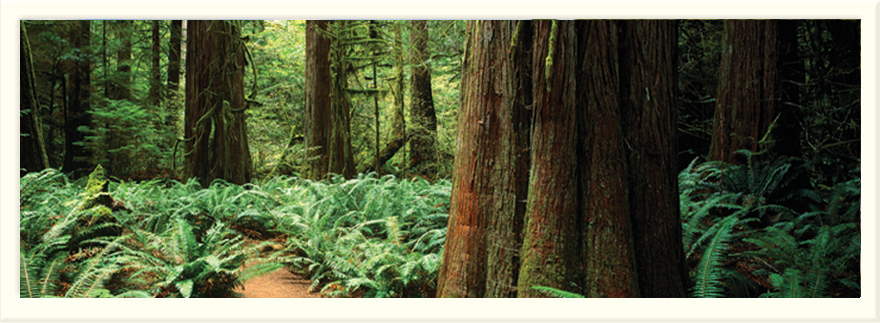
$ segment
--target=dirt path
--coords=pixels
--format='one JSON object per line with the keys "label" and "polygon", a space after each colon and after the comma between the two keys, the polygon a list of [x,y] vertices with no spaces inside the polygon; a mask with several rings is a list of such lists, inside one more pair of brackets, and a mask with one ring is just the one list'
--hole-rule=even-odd
{"label": "dirt path", "polygon": [[262,276],[253,278],[245,282],[243,287],[236,288],[235,291],[242,294],[242,298],[321,298],[321,293],[309,293],[310,281],[304,277],[292,273],[286,268],[282,268],[269,274]]}

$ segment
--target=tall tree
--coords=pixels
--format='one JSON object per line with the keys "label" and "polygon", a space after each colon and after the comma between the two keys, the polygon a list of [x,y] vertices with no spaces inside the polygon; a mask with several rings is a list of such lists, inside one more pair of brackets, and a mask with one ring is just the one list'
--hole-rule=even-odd
{"label": "tall tree", "polygon": [[158,19],[151,22],[151,41],[152,45],[151,50],[151,72],[150,81],[149,100],[152,105],[157,106],[160,104],[161,97],[160,63],[160,27]]}
{"label": "tall tree", "polygon": [[677,124],[677,39],[678,33],[677,22],[672,20],[636,20],[621,23],[620,84],[621,111],[624,139],[629,146],[626,150],[629,194],[629,210],[631,214],[639,290],[641,297],[684,297],[688,279],[684,259],[681,231],[677,173],[677,151],[675,136]]}
{"label": "tall tree", "polygon": [[181,58],[181,47],[183,35],[182,24],[182,20],[171,20],[168,60],[169,60],[167,80],[167,86],[172,95],[179,89]]}
{"label": "tall tree", "polygon": [[351,67],[347,57],[349,44],[347,38],[346,21],[336,20],[331,27],[333,45],[330,50],[331,60],[330,66],[332,83],[331,92],[331,127],[329,134],[327,151],[329,162],[328,169],[330,173],[340,174],[348,178],[353,178],[356,174],[356,170],[352,152],[350,122],[350,101],[347,90],[348,84],[348,74]]}
{"label": "tall tree", "polygon": [[531,102],[531,78],[529,49],[531,45],[531,21],[469,21],[467,27],[466,54],[462,72],[461,109],[458,116],[457,150],[453,174],[452,203],[445,247],[438,285],[438,297],[515,297],[519,265],[518,251],[522,241],[522,225],[528,184],[530,113],[526,108],[527,102]]}
{"label": "tall tree", "polygon": [[[347,82],[344,53],[346,44],[342,40],[341,32],[344,27],[343,22],[308,20],[306,24],[306,114],[305,123],[306,127],[305,144],[307,151],[307,167],[305,173],[306,178],[321,179],[329,173],[340,174],[350,179],[356,172],[351,148],[348,97],[346,90]],[[331,51],[331,44],[335,45]]]}
{"label": "tall tree", "polygon": [[113,99],[120,100],[131,100],[131,79],[132,41],[133,21],[129,20],[118,20],[116,28],[117,38],[121,43],[117,52],[117,75],[113,76],[114,81],[114,85],[112,93]]}
{"label": "tall tree", "polygon": [[[671,297],[684,295],[684,270],[676,201],[674,129],[675,125],[675,22],[626,22],[596,20],[519,22],[515,32],[512,22],[471,22],[468,27],[452,197],[447,238],[438,286],[438,297],[541,297],[546,295],[532,287],[545,286],[595,297]],[[666,282],[641,282],[642,270],[647,279],[670,279]],[[652,202],[652,210],[636,205],[635,200]],[[632,170],[648,163],[656,164],[648,168]],[[516,154],[529,151],[529,158]]]}
{"label": "tall tree", "polygon": [[247,64],[245,43],[240,36],[240,23],[218,20],[188,21],[186,73],[186,107],[185,122],[186,148],[186,177],[196,177],[205,187],[215,179],[223,179],[231,183],[242,185],[250,181],[252,174],[252,162],[248,144],[245,118],[244,73]]}
{"label": "tall tree", "polygon": [[777,113],[779,80],[778,73],[777,20],[727,20],[724,27],[716,109],[713,124],[713,132],[709,159],[735,163],[734,152],[745,149],[755,152],[760,151],[759,143],[767,132]]}
{"label": "tall tree", "polygon": [[412,124],[412,132],[410,140],[410,155],[409,168],[416,172],[424,173],[423,165],[429,164],[435,160],[435,141],[437,125],[431,85],[431,71],[427,61],[430,57],[428,50],[428,25],[426,20],[412,20],[411,25],[410,37],[411,45],[411,60],[412,68],[411,93],[412,101],[410,109]]}
{"label": "tall tree", "polygon": [[[582,253],[584,277],[584,293],[590,297],[639,297],[632,236],[632,221],[628,203],[627,168],[624,162],[624,146],[619,97],[619,85],[618,54],[619,50],[617,30],[622,27],[618,22],[605,20],[591,20],[577,22],[579,54],[578,68],[570,73],[577,75],[578,110],[578,147],[580,151],[576,165],[579,182],[580,220],[578,221],[584,235]],[[553,69],[554,73],[565,72]]]}
{"label": "tall tree", "polygon": [[44,143],[41,119],[41,108],[37,101],[36,85],[29,40],[23,19],[20,23],[20,121],[21,128],[20,145],[20,167],[24,169],[19,176],[23,176],[27,172],[35,172],[49,167],[48,159]]}
{"label": "tall tree", "polygon": [[84,133],[78,130],[78,126],[91,126],[91,116],[88,112],[90,108],[91,82],[91,63],[90,34],[91,21],[87,20],[73,21],[69,37],[73,46],[79,54],[74,59],[73,70],[70,76],[71,89],[67,92],[69,97],[65,117],[65,153],[63,166],[65,171],[73,172],[73,177],[79,177],[87,174],[91,171],[92,165],[84,159],[89,155],[84,146],[76,144],[84,141],[85,137]]}
{"label": "tall tree", "polygon": [[575,30],[573,21],[539,21],[535,23],[532,69],[534,105],[533,131],[531,138],[531,169],[525,215],[524,240],[520,251],[521,261],[517,288],[519,297],[537,297],[542,295],[531,287],[538,285],[571,291],[579,273],[581,244],[578,240],[578,192],[575,188],[578,183],[577,158],[576,96],[575,69]]}
{"label": "tall tree", "polygon": [[321,30],[327,30],[328,21],[306,20],[306,69],[305,76],[306,80],[305,129],[305,146],[307,150],[307,167],[305,173],[305,178],[320,179],[328,172],[329,161],[328,154],[326,153],[331,125],[330,95],[331,81],[329,56],[330,48],[330,39],[322,34]]}

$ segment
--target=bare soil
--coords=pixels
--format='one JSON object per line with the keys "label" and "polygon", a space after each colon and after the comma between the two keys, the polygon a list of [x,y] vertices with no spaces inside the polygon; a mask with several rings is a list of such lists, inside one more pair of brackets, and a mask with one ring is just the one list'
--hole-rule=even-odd
{"label": "bare soil", "polygon": [[305,277],[292,273],[286,268],[282,268],[263,276],[253,278],[245,282],[243,287],[236,288],[235,291],[242,294],[242,298],[320,298],[323,296],[318,292],[309,292],[309,287],[312,282]]}

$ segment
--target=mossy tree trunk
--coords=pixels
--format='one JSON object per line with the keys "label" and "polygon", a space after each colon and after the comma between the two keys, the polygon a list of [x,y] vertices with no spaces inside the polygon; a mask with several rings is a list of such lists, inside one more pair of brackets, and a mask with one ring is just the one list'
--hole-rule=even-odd
{"label": "mossy tree trunk", "polygon": [[186,146],[186,178],[196,177],[203,186],[207,186],[215,179],[223,179],[231,183],[241,185],[250,181],[252,174],[252,162],[247,139],[243,76],[247,62],[245,58],[245,44],[239,36],[241,26],[236,22],[211,20],[207,21],[188,21],[186,73],[186,114],[185,118]]}
{"label": "mossy tree trunk", "polygon": [[435,160],[435,142],[437,126],[437,121],[435,113],[431,83],[431,72],[428,62],[430,55],[428,49],[428,22],[423,20],[412,20],[410,33],[411,49],[410,59],[412,64],[411,95],[412,100],[410,111],[412,125],[411,129],[409,167],[414,173],[425,174],[429,173],[425,167],[429,167]]}
{"label": "mossy tree trunk", "polygon": [[620,69],[620,94],[624,137],[629,147],[625,148],[629,186],[629,210],[631,214],[640,297],[686,297],[685,288],[689,280],[685,266],[681,233],[677,172],[677,151],[675,136],[677,129],[677,42],[678,30],[676,20],[638,20],[620,23],[621,34]]}
{"label": "mossy tree trunk", "polygon": [[575,47],[577,43],[574,25],[575,21],[535,21],[534,44],[532,51],[532,64],[534,107],[533,131],[531,138],[531,170],[525,216],[524,239],[520,252],[521,262],[517,287],[519,297],[539,297],[545,296],[531,287],[544,286],[571,291],[578,275],[581,259],[581,244],[579,240],[578,189],[577,149],[578,135],[576,115]]}
{"label": "mossy tree trunk", "polygon": [[179,89],[181,65],[181,48],[183,36],[182,20],[172,20],[170,26],[167,79],[166,83],[168,103],[166,107],[168,113],[165,120],[165,126],[175,132],[179,129],[176,125],[178,119],[179,107],[176,103],[179,93]]}
{"label": "mossy tree trunk", "polygon": [[716,110],[713,123],[713,132],[709,159],[727,162],[742,162],[733,156],[735,151],[744,149],[756,152],[760,151],[759,143],[767,132],[777,113],[776,107],[778,99],[778,73],[777,20],[726,20],[724,26]]}
{"label": "mossy tree trunk", "polygon": [[78,131],[78,126],[91,126],[91,116],[88,112],[90,108],[91,84],[91,64],[90,33],[91,21],[87,20],[73,21],[69,37],[74,48],[78,49],[82,54],[74,59],[73,70],[70,75],[71,88],[68,92],[68,101],[65,117],[65,153],[63,167],[64,172],[72,172],[74,178],[88,175],[94,166],[86,160],[88,153],[84,146],[74,144],[85,140],[85,133]]}
{"label": "mossy tree trunk", "polygon": [[378,172],[381,167],[395,156],[400,149],[405,145],[407,140],[406,136],[404,108],[405,82],[404,66],[407,64],[402,44],[402,36],[403,22],[394,21],[394,48],[395,72],[392,85],[393,99],[394,106],[391,123],[391,129],[392,133],[386,145],[381,150],[376,158],[368,163],[364,164],[364,168],[358,171],[363,173],[374,171]]}
{"label": "mossy tree trunk", "polygon": [[34,70],[30,46],[24,21],[20,21],[20,124],[21,128],[20,145],[20,168],[25,169],[19,173],[22,177],[28,172],[41,171],[49,166],[43,135],[41,119],[41,109],[37,99]]}
{"label": "mossy tree trunk", "polygon": [[330,63],[332,81],[331,94],[331,127],[327,150],[329,162],[328,172],[342,175],[346,178],[354,178],[357,172],[353,157],[350,132],[350,101],[347,90],[349,64],[346,57],[348,44],[344,44],[344,37],[346,21],[336,19],[333,23],[334,45],[329,53],[333,56]]}
{"label": "mossy tree trunk", "polygon": [[530,58],[531,32],[531,21],[469,21],[467,28],[466,52],[462,82],[461,109],[458,116],[457,151],[453,175],[452,201],[446,242],[438,286],[438,297],[515,297],[519,265],[518,252],[522,242],[522,225],[528,184],[530,113],[525,107],[531,100]]}

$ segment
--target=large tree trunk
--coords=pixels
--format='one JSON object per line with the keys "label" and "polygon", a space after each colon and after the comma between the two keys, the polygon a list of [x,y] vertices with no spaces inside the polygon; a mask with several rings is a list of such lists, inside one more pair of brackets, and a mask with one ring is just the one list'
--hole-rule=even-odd
{"label": "large tree trunk", "polygon": [[577,173],[577,144],[575,60],[576,35],[573,21],[535,21],[533,64],[534,125],[531,140],[531,172],[525,216],[524,241],[520,251],[521,263],[517,287],[519,297],[539,297],[545,296],[531,287],[544,286],[570,291],[579,273],[581,244],[578,240],[578,208]]}
{"label": "large tree trunk", "polygon": [[428,166],[435,161],[435,142],[437,122],[434,107],[431,83],[431,71],[427,62],[430,57],[428,50],[428,30],[427,21],[421,20],[412,20],[411,38],[412,86],[411,93],[412,101],[411,108],[412,132],[410,140],[410,156],[409,168],[414,172],[424,174],[428,173],[424,167]]}
{"label": "large tree trunk", "polygon": [[636,20],[621,23],[622,28],[620,60],[621,94],[624,139],[629,146],[626,152],[629,177],[629,204],[632,221],[639,291],[641,297],[685,297],[685,287],[689,279],[685,266],[681,233],[677,172],[677,153],[675,136],[677,123],[676,95],[677,91],[677,22],[666,20]]}
{"label": "large tree trunk", "polygon": [[74,144],[84,141],[85,134],[76,129],[80,126],[91,126],[91,116],[88,112],[90,108],[91,82],[90,73],[90,57],[91,51],[89,47],[90,39],[90,27],[91,21],[86,20],[72,22],[73,26],[70,31],[73,47],[78,49],[83,55],[74,60],[74,67],[71,77],[71,86],[65,119],[65,145],[64,170],[68,172],[73,172],[73,177],[78,177],[89,174],[93,166],[84,159],[89,156],[84,146]]}
{"label": "large tree trunk", "polygon": [[[468,23],[465,61],[462,76],[461,108],[458,118],[457,148],[453,177],[452,201],[446,242],[438,286],[438,297],[515,297],[519,264],[518,252],[522,241],[522,225],[528,184],[530,113],[524,106],[530,101],[531,80],[529,75],[531,36],[531,21],[472,21]],[[515,45],[509,54],[511,41]]]}
{"label": "large tree trunk", "polygon": [[331,102],[330,95],[331,81],[329,57],[330,45],[330,39],[322,35],[318,29],[327,30],[328,21],[306,20],[306,69],[305,76],[306,80],[305,131],[306,163],[305,178],[320,179],[328,172],[328,158],[327,149],[329,134],[332,123],[330,106]]}
{"label": "large tree trunk", "polygon": [[246,64],[244,43],[239,36],[240,28],[237,22],[215,21],[190,21],[188,24],[186,76],[186,156],[187,160],[186,177],[197,177],[203,186],[207,186],[215,179],[223,179],[231,183],[242,185],[250,181],[252,174],[252,163],[247,140],[243,76]]}
{"label": "large tree trunk", "polygon": [[588,297],[639,297],[632,236],[632,222],[630,218],[627,191],[627,170],[624,163],[624,145],[621,127],[618,85],[618,23],[606,20],[593,20],[577,22],[580,35],[578,47],[583,53],[577,73],[578,109],[579,147],[583,150],[578,159],[580,211],[584,238],[582,256],[585,275],[584,292]]}
{"label": "large tree trunk", "polygon": [[20,124],[21,128],[20,145],[20,167],[24,169],[20,172],[20,176],[24,176],[28,172],[41,171],[49,166],[43,135],[41,119],[41,108],[38,103],[35,85],[35,78],[30,47],[24,21],[20,21]]}
{"label": "large tree trunk", "polygon": [[746,149],[757,153],[763,148],[758,145],[776,116],[778,76],[777,20],[726,20],[722,42],[721,65],[719,71],[719,85],[715,115],[713,125],[713,133],[709,159],[730,162],[737,161],[732,154],[738,150]]}

